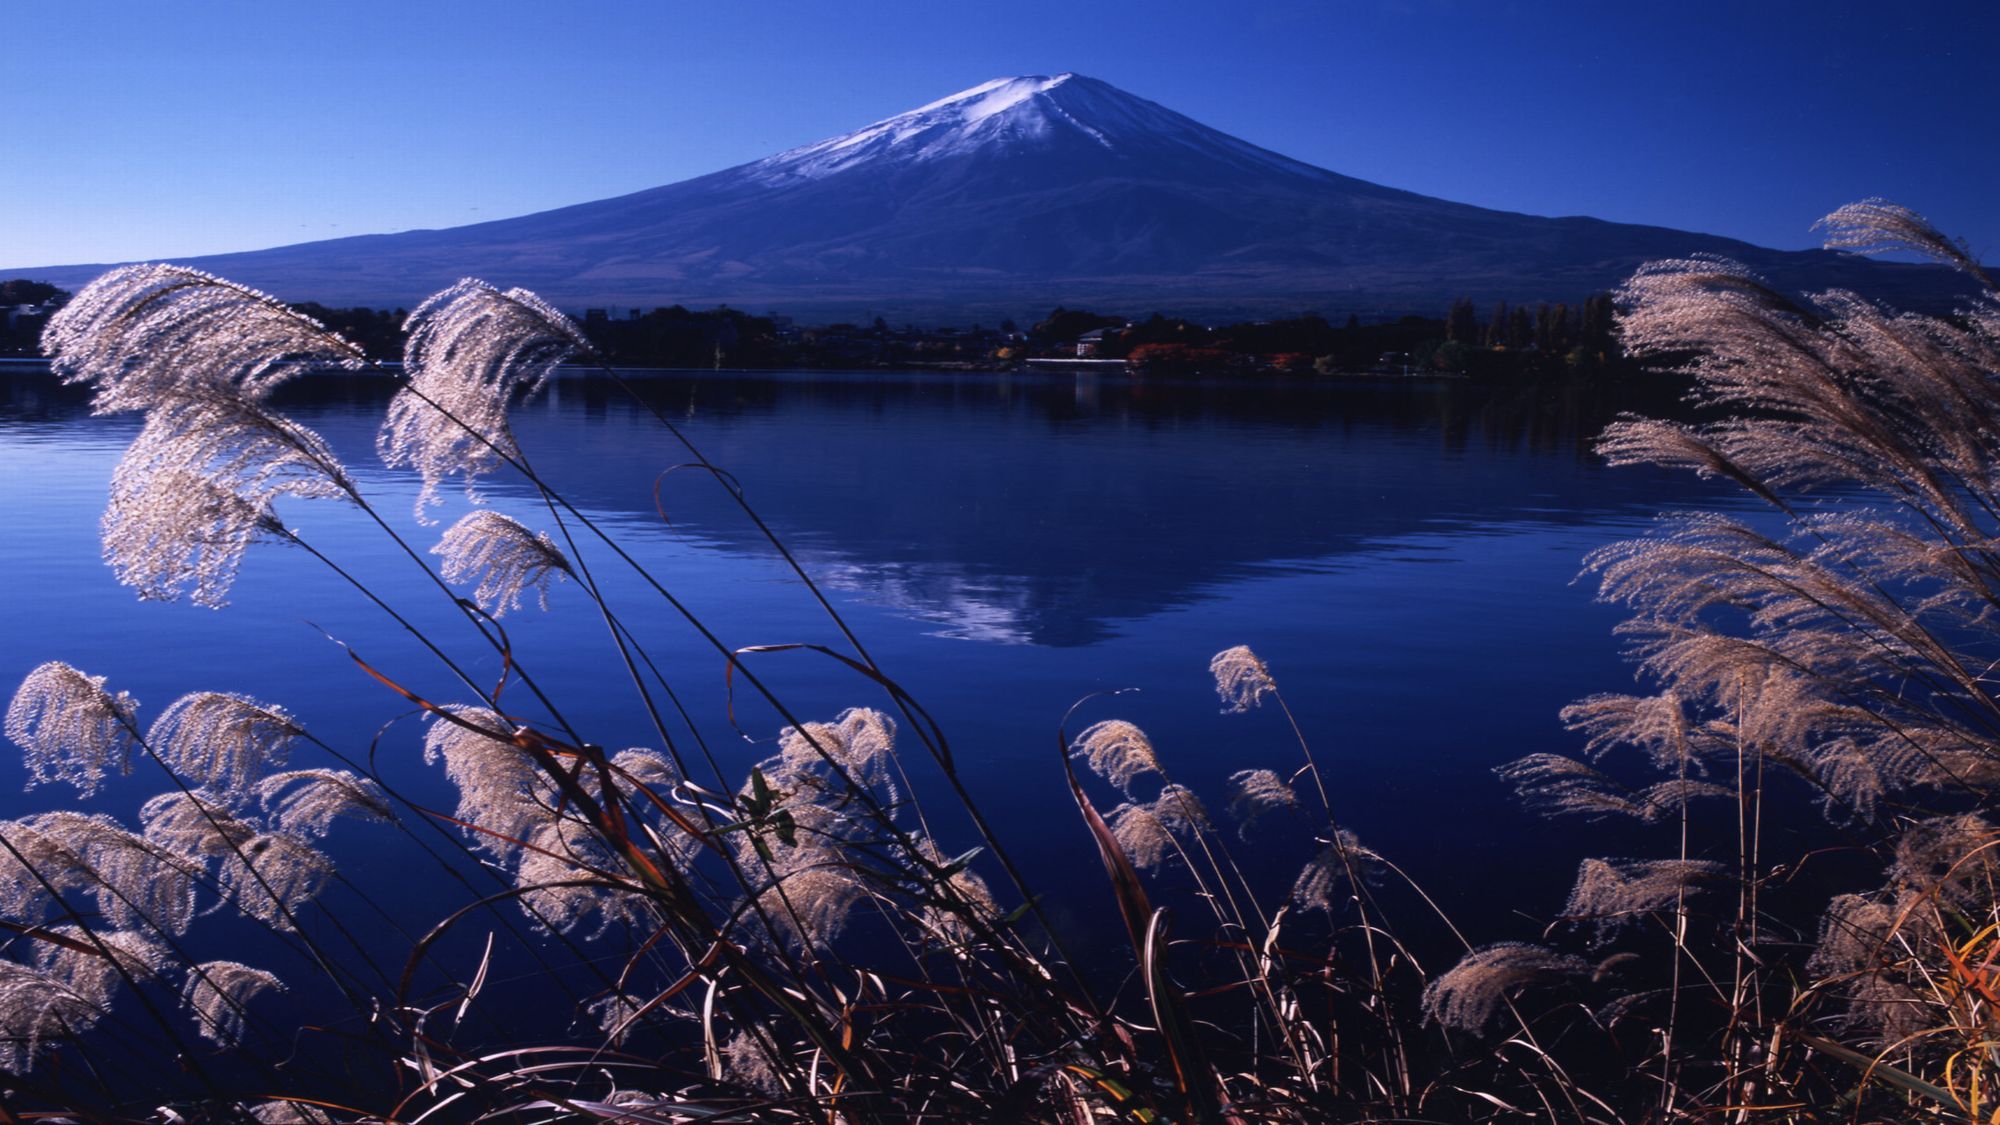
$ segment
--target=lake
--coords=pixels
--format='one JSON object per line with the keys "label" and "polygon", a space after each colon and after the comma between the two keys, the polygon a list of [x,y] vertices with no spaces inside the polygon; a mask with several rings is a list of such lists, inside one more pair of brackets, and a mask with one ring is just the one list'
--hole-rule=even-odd
{"label": "lake", "polygon": [[[1590,549],[1642,532],[1660,510],[1733,505],[1732,495],[1677,474],[1601,466],[1588,439],[1621,409],[1671,409],[1671,388],[1399,382],[1148,383],[1101,375],[753,373],[650,374],[634,384],[739,484],[875,657],[944,726],[971,789],[1030,872],[1048,880],[1055,917],[1099,930],[1109,900],[1054,752],[1064,712],[1091,693],[1138,690],[1083,703],[1069,727],[1120,716],[1149,731],[1174,778],[1217,800],[1231,771],[1297,764],[1297,747],[1276,709],[1222,715],[1206,665],[1217,650],[1248,643],[1268,662],[1327,774],[1342,823],[1428,884],[1478,941],[1531,935],[1558,908],[1577,859],[1606,845],[1522,813],[1490,768],[1525,753],[1578,748],[1556,718],[1566,701],[1633,683],[1611,631],[1622,615],[1575,575]],[[82,396],[39,373],[0,374],[0,575],[0,679],[11,685],[41,660],[64,659],[142,700],[142,720],[187,690],[232,690],[285,706],[319,737],[377,765],[392,782],[449,807],[405,704],[359,671],[328,635],[431,699],[452,700],[453,680],[384,616],[301,551],[274,544],[253,547],[226,610],[136,600],[99,561],[95,530],[110,473],[137,422],[89,416]],[[560,379],[514,415],[521,445],[543,476],[612,534],[729,646],[842,642],[838,631],[711,477],[669,468],[688,459],[657,421],[604,379]],[[575,587],[504,620],[519,661],[590,740],[611,747],[657,743],[597,615]],[[740,768],[766,755],[782,720],[729,685],[723,659],[605,551],[582,550],[721,758]],[[292,503],[283,518],[491,678],[501,669],[390,541],[348,507]],[[391,390],[383,381],[326,378],[289,387],[280,405],[328,438],[381,511],[421,550],[443,529],[414,520],[415,482],[381,467],[372,438]],[[888,703],[879,689],[830,660],[798,650],[749,658],[802,717]],[[444,912],[434,895],[397,879],[405,863],[356,824],[336,830],[332,846],[355,882],[382,879],[419,924]],[[496,475],[481,486],[486,500],[535,527],[551,522],[521,482]],[[70,789],[19,791],[20,767],[5,767],[5,815],[76,803]],[[124,818],[162,783],[142,771],[89,803]],[[1269,856],[1271,885],[1282,888],[1300,857]],[[466,501],[450,492],[433,519],[455,520]],[[945,834],[959,823],[931,792]]]}

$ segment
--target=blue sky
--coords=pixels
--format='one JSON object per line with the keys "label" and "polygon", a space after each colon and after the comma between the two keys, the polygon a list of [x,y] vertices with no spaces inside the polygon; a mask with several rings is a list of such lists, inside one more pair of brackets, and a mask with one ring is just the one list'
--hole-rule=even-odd
{"label": "blue sky", "polygon": [[593,2],[354,0],[338,4],[195,0],[174,4],[71,0],[9,6],[0,16],[0,65],[11,111],[0,128],[0,264],[25,265],[172,257],[505,217],[674,182],[857,127],[997,76],[1072,71],[1090,74],[1266,147],[1353,176],[1455,200],[1541,214],[1582,214],[1720,233],[1778,247],[1812,246],[1811,221],[1844,201],[1880,194],[1914,206],[1991,258],[2000,258],[1999,162],[1989,69],[2000,49],[2000,3],[1910,1],[1894,5],[1776,0],[1550,3],[1414,0],[1053,3]]}

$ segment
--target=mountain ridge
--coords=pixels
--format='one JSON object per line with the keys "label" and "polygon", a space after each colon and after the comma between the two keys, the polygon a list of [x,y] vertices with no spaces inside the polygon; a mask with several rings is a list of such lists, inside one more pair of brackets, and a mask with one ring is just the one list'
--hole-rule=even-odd
{"label": "mountain ridge", "polygon": [[[1848,287],[1921,305],[1943,303],[1957,288],[1941,270],[1866,261],[1821,251],[1776,251],[1721,237],[1575,216],[1551,218],[1479,208],[1356,179],[1264,149],[1098,80],[1069,73],[996,79],[861,128],[724,170],[624,195],[460,227],[361,236],[177,260],[297,301],[407,306],[464,275],[529,288],[564,306],[730,305],[827,318],[879,315],[926,318],[1021,316],[1059,304],[1200,316],[1435,312],[1449,299],[1572,300],[1613,286],[1646,260],[1706,253],[1738,258],[1786,288]],[[79,285],[103,265],[29,270],[58,284]]]}

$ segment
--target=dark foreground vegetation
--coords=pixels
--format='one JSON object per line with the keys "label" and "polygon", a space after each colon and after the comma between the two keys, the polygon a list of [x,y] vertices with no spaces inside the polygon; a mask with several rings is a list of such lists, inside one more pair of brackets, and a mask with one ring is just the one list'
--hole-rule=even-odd
{"label": "dark foreground vegetation", "polygon": [[[1769,504],[1768,519],[1686,514],[1588,560],[1607,598],[1624,603],[1645,693],[1586,698],[1564,712],[1584,755],[1531,754],[1501,771],[1536,808],[1601,821],[1619,853],[1583,863],[1567,903],[1521,906],[1554,919],[1501,944],[1474,945],[1394,863],[1340,826],[1343,804],[1370,799],[1323,772],[1272,671],[1244,646],[1209,661],[1221,702],[1270,739],[1269,767],[1234,774],[1226,793],[1197,794],[1106,697],[1051,718],[1044,768],[1065,774],[1121,949],[1079,950],[1006,846],[1027,825],[990,822],[960,780],[948,734],[850,632],[841,648],[738,645],[709,633],[651,570],[538,476],[507,424],[507,407],[561,363],[598,361],[583,330],[529,294],[462,282],[412,312],[379,451],[434,490],[488,473],[516,473],[540,494],[543,528],[479,507],[420,552],[408,521],[374,506],[319,437],[271,407],[272,389],[305,369],[368,366],[362,349],[268,297],[171,266],[116,270],[77,295],[46,329],[58,373],[146,421],[115,475],[103,532],[107,561],[141,595],[223,604],[242,553],[257,542],[289,547],[298,565],[339,567],[273,510],[309,499],[355,506],[409,559],[413,581],[390,591],[355,585],[393,631],[416,631],[403,607],[430,598],[462,619],[420,639],[426,668],[381,667],[348,649],[354,684],[412,712],[369,749],[325,744],[280,704],[197,690],[151,719],[109,679],[54,662],[32,672],[5,716],[34,782],[94,793],[109,770],[146,770],[160,792],[126,817],[56,810],[0,823],[0,1046],[6,1115],[178,1121],[1338,1121],[1989,1121],[2000,1030],[2000,828],[1990,810],[1999,775],[2000,305],[1993,296],[1951,321],[1897,314],[1835,292],[1800,305],[1725,262],[1651,265],[1618,294],[1628,348],[1685,358],[1707,416],[1691,423],[1628,418],[1601,438],[1607,457],[1724,477]],[[498,620],[531,601],[603,620],[608,657],[654,722],[655,746],[609,752],[537,686],[535,652],[514,650]],[[334,857],[356,845],[396,848],[454,891],[399,944]],[[1899,208],[1869,202],[1830,217],[1835,245],[1920,250],[1992,283],[1960,249]],[[833,716],[794,715],[765,673],[803,659],[852,672],[859,707]],[[759,699],[783,720],[761,761],[707,743],[689,710]],[[727,670],[733,698],[718,702],[661,677],[651,654],[663,643],[702,643]],[[456,787],[454,808],[424,808],[371,770],[382,753],[422,755]],[[730,479],[659,415],[691,466],[757,519]],[[644,605],[607,598],[596,576],[615,566],[642,578]],[[537,1019],[509,1018],[509,993],[531,978]],[[408,689],[415,674],[457,681],[450,700]],[[464,671],[499,656],[497,681]]]}

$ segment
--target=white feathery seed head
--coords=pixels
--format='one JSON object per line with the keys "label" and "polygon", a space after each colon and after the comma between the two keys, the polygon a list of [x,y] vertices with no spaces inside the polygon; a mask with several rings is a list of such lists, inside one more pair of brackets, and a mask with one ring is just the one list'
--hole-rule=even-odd
{"label": "white feathery seed head", "polygon": [[599,916],[598,935],[620,921],[635,922],[645,915],[645,900],[638,894],[600,885],[560,885],[586,879],[609,879],[622,867],[590,826],[568,817],[556,817],[535,827],[520,852],[514,876],[515,886],[524,891],[519,902],[538,920],[556,931],[574,931],[592,912]]}
{"label": "white feathery seed head", "polygon": [[189,971],[183,990],[183,1001],[198,1019],[200,1034],[225,1048],[241,1044],[246,1026],[246,1007],[251,1000],[264,993],[286,991],[283,982],[272,973],[237,962],[220,960],[201,963]]}
{"label": "white feathery seed head", "polygon": [[772,918],[795,946],[825,948],[837,939],[853,912],[868,896],[867,890],[852,872],[837,862],[827,859],[783,875],[778,883],[766,889],[759,899],[760,906]]}
{"label": "white feathery seed head", "polygon": [[1245,833],[1262,818],[1276,811],[1297,809],[1298,799],[1291,785],[1269,768],[1236,771],[1229,776],[1230,796],[1228,808],[1231,816],[1239,823],[1239,833]]}
{"label": "white feathery seed head", "polygon": [[473,844],[501,858],[512,854],[533,830],[554,818],[553,787],[531,758],[511,741],[514,726],[502,717],[484,708],[454,705],[444,709],[474,728],[434,717],[425,737],[424,759],[428,763],[441,763],[460,794],[455,817],[486,831],[473,833]]}
{"label": "white feathery seed head", "polygon": [[1476,1033],[1483,1030],[1501,1014],[1513,998],[1531,986],[1555,983],[1589,975],[1594,967],[1585,960],[1537,945],[1512,942],[1496,944],[1469,952],[1451,969],[1428,984],[1421,999],[1424,1018],[1450,1029]]}
{"label": "white feathery seed head", "polygon": [[28,789],[45,782],[62,781],[74,786],[84,796],[95,794],[108,768],[130,774],[129,754],[138,703],[127,693],[112,694],[104,688],[105,678],[89,676],[67,664],[51,660],[35,668],[24,679],[11,700],[5,719],[5,733],[23,750],[29,773]]}
{"label": "white feathery seed head", "polygon": [[425,483],[418,501],[418,518],[437,500],[438,487],[449,475],[461,476],[469,487],[477,477],[496,468],[519,451],[507,418],[513,398],[534,393],[563,359],[592,350],[585,336],[565,315],[524,289],[501,291],[482,281],[467,278],[425,300],[407,319],[404,369],[410,384],[394,397],[377,441],[379,453],[389,466],[416,468]]}
{"label": "white feathery seed head", "polygon": [[154,978],[174,960],[169,948],[146,934],[130,930],[116,930],[99,927],[88,931],[74,925],[51,927],[50,934],[65,941],[35,943],[34,956],[41,970],[100,1007],[108,1007],[125,976],[141,982]]}
{"label": "white feathery seed head", "polygon": [[1332,913],[1344,902],[1354,899],[1360,893],[1357,883],[1365,884],[1374,876],[1381,863],[1377,854],[1362,844],[1354,833],[1342,829],[1308,862],[1294,882],[1293,900],[1305,908]]}
{"label": "white feathery seed head", "polygon": [[0,821],[0,839],[6,846],[0,849],[0,915],[23,924],[33,923],[45,918],[56,902],[55,895],[89,886],[91,881],[81,860],[64,842],[35,830],[30,824],[19,821]]}
{"label": "white feathery seed head", "polygon": [[777,1097],[783,1095],[783,1086],[764,1048],[747,1033],[738,1032],[726,1042],[720,1050],[721,1077],[767,1097]]}
{"label": "white feathery seed head", "polygon": [[109,502],[99,525],[104,555],[121,582],[134,587],[144,599],[171,599],[187,592],[196,603],[216,607],[224,604],[245,551],[258,538],[285,534],[272,505],[281,497],[340,499],[358,495],[343,466],[321,436],[255,403],[214,394],[206,398],[179,400],[155,408],[113,472]]}
{"label": "white feathery seed head", "polygon": [[0,1070],[13,1075],[31,1072],[36,1061],[56,1042],[78,1036],[91,1029],[106,1012],[103,1005],[74,990],[55,976],[31,967],[0,961]]}
{"label": "white feathery seed head", "polygon": [[241,846],[256,836],[259,830],[254,823],[230,812],[219,796],[204,790],[196,790],[190,793],[170,792],[151,797],[141,808],[140,817],[143,837],[151,845],[168,854],[184,857],[218,858],[230,854],[233,846]]}
{"label": "white feathery seed head", "polygon": [[642,787],[662,797],[683,781],[680,771],[668,757],[656,751],[641,747],[633,747],[618,752],[611,757],[611,764],[620,775],[620,789],[628,789],[633,786]]}
{"label": "white feathery seed head", "polygon": [[779,735],[781,774],[797,777],[817,777],[829,759],[859,786],[882,785],[890,787],[893,800],[892,764],[897,726],[893,719],[878,710],[854,707],[840,713],[832,723],[807,722],[800,727],[787,727]]}
{"label": "white feathery seed head", "polygon": [[257,795],[273,826],[280,831],[311,838],[325,835],[336,817],[345,816],[383,823],[394,823],[396,818],[379,783],[344,770],[317,768],[275,773],[257,783]]}
{"label": "white feathery seed head", "polygon": [[56,373],[68,382],[91,384],[97,413],[151,408],[186,397],[224,391],[251,401],[263,400],[275,386],[304,371],[329,367],[359,367],[362,350],[270,296],[197,270],[172,265],[144,264],[114,269],[88,284],[49,320],[41,341]]}
{"label": "white feathery seed head", "polygon": [[1071,745],[1071,756],[1084,760],[1090,769],[1129,795],[1131,783],[1143,773],[1160,773],[1160,763],[1151,742],[1140,728],[1125,720],[1107,720],[1092,725],[1080,733]]}
{"label": "white feathery seed head", "polygon": [[176,468],[114,474],[110,500],[99,524],[103,555],[121,584],[134,588],[142,600],[175,600],[184,594],[197,604],[217,609],[226,604],[244,556],[255,541],[284,531],[272,510],[231,493],[201,474]]}
{"label": "white feathery seed head", "polygon": [[1211,659],[1210,670],[1214,677],[1217,692],[1224,704],[1224,713],[1241,713],[1259,705],[1265,696],[1276,692],[1276,686],[1265,663],[1247,646],[1238,645],[1218,653]]}
{"label": "white feathery seed head", "polygon": [[76,878],[65,877],[64,882],[74,881],[93,895],[100,915],[115,927],[150,927],[176,935],[187,933],[194,916],[194,878],[197,866],[126,829],[110,817],[60,809],[27,817],[7,829],[32,833],[39,852],[47,858],[57,853],[70,858]]}
{"label": "white feathery seed head", "polygon": [[1910,208],[1876,197],[1839,207],[1816,223],[1814,228],[1826,231],[1823,245],[1827,248],[1866,254],[1906,251],[1920,254],[1940,263],[1984,277],[1977,258],[1964,240],[1951,238],[1941,233],[1925,218]]}
{"label": "white feathery seed head", "polygon": [[199,604],[222,605],[245,549],[261,534],[282,530],[270,508],[277,497],[354,497],[354,485],[324,439],[263,405],[272,388],[306,369],[359,366],[361,351],[271,297],[200,272],[175,266],[147,265],[116,269],[91,283],[51,320],[43,339],[55,370],[68,381],[91,384],[97,413],[145,410],[147,421],[113,474],[110,504],[101,523],[105,556],[121,580],[149,598],[171,598],[189,592]]}
{"label": "white feathery seed head", "polygon": [[547,533],[532,531],[514,519],[494,511],[483,509],[467,514],[445,532],[431,552],[441,556],[443,577],[448,581],[461,584],[477,582],[473,598],[482,609],[496,618],[520,606],[522,595],[532,589],[543,611],[549,609],[548,596],[553,583],[571,572],[570,563]]}
{"label": "white feathery seed head", "polygon": [[273,1100],[253,1104],[246,1107],[249,1117],[261,1125],[337,1125],[336,1119],[328,1112],[313,1105],[303,1102],[281,1100]]}
{"label": "white feathery seed head", "polygon": [[[967,866],[952,872],[941,889],[950,893],[937,896],[944,901],[926,904],[917,917],[924,929],[951,945],[960,945],[972,939],[976,931],[967,914],[982,920],[996,919],[1000,912],[989,885]],[[918,852],[931,864],[945,866],[951,861],[932,839],[925,837],[918,842]]]}
{"label": "white feathery seed head", "polygon": [[1108,819],[1114,837],[1136,867],[1146,870],[1158,870],[1169,856],[1179,853],[1178,839],[1192,836],[1208,825],[1208,815],[1198,797],[1184,786],[1168,784],[1152,802],[1127,802],[1112,810]]}
{"label": "white feathery seed head", "polygon": [[259,833],[220,858],[219,879],[222,888],[240,911],[274,929],[287,930],[294,928],[290,916],[318,895],[334,875],[332,860],[303,839],[284,833]]}
{"label": "white feathery seed head", "polygon": [[1695,860],[1614,860],[1593,858],[1582,861],[1568,902],[1562,914],[1569,920],[1593,922],[1601,938],[1652,913],[1674,909],[1685,897],[1705,884],[1724,878],[1726,871],[1719,863]]}
{"label": "white feathery seed head", "polygon": [[231,693],[201,692],[182,696],[155,720],[148,733],[148,745],[185,781],[220,795],[231,805],[243,804],[255,796],[255,786],[270,768],[284,764],[292,743],[306,732],[285,709]]}

